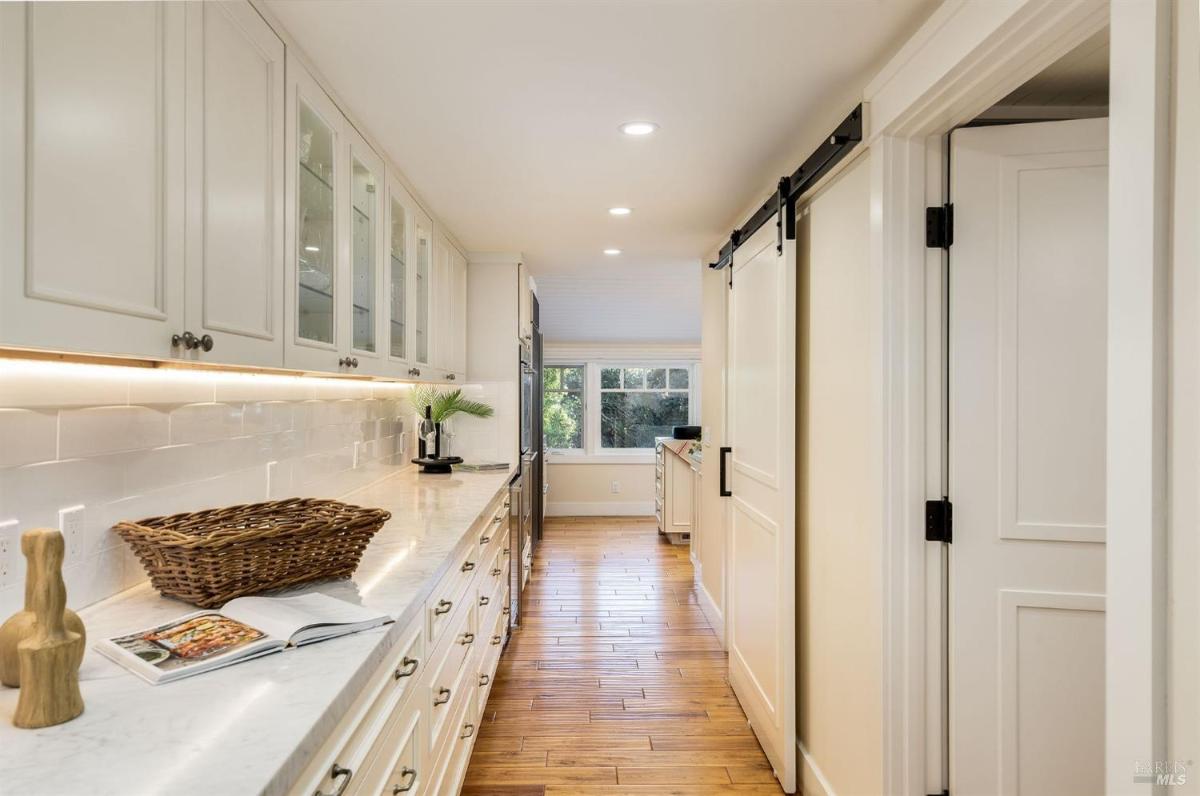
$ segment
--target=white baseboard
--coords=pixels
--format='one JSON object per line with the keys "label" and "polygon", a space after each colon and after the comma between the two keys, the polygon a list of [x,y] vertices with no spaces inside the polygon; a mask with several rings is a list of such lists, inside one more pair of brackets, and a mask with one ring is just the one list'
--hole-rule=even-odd
{"label": "white baseboard", "polygon": [[807,750],[802,742],[797,741],[800,761],[800,773],[799,791],[805,796],[836,796],[835,791]]}
{"label": "white baseboard", "polygon": [[699,602],[699,607],[721,642],[723,649],[728,649],[726,641],[723,614],[717,607],[711,596],[703,584],[701,568],[697,565],[694,579],[697,590]]}
{"label": "white baseboard", "polygon": [[652,500],[644,502],[547,502],[546,507],[546,516],[654,516],[654,504]]}

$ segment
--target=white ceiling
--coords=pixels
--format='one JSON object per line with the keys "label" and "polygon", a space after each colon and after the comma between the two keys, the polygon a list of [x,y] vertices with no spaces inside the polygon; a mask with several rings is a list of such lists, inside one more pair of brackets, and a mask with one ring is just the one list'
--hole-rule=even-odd
{"label": "white ceiling", "polygon": [[[738,223],[745,208],[765,197],[779,175],[794,168],[825,131],[849,111],[860,87],[936,5],[936,0],[450,0],[422,2],[363,0],[266,0],[268,5],[347,104],[465,247],[475,251],[522,251],[538,282],[547,338],[581,340],[585,334],[605,334],[601,339],[699,339],[698,262]],[[622,136],[616,126],[634,118],[659,122],[661,131],[643,140]],[[620,204],[635,208],[631,217],[611,218],[605,209]],[[624,250],[618,259],[601,254],[607,246]],[[686,310],[662,309],[671,297]],[[643,322],[630,324],[635,307]]]}

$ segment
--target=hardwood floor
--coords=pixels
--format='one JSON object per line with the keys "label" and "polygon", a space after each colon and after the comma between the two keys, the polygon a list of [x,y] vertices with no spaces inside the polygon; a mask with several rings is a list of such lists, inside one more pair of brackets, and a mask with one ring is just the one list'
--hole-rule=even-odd
{"label": "hardwood floor", "polygon": [[548,796],[568,794],[661,794],[782,793],[728,684],[726,657],[716,636],[698,605],[687,547],[671,545],[658,535],[652,518],[549,518],[526,593],[524,618],[502,658],[464,785],[464,796]]}

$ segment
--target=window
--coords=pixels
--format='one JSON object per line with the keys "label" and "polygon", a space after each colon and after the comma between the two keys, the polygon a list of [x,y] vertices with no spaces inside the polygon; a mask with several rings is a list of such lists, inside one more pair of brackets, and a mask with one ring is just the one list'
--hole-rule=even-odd
{"label": "window", "polygon": [[605,449],[649,449],[654,447],[656,437],[671,435],[674,426],[689,424],[690,385],[689,369],[681,367],[605,367],[600,368],[600,448]]}
{"label": "window", "polygon": [[548,366],[544,368],[543,425],[547,448],[554,450],[582,450],[584,446],[585,419],[584,406],[585,366]]}

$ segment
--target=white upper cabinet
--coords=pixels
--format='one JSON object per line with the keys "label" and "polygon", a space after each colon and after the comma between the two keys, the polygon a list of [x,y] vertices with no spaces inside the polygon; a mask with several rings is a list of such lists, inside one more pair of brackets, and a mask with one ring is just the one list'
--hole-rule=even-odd
{"label": "white upper cabinet", "polygon": [[285,366],[303,370],[338,371],[350,345],[342,331],[340,313],[350,309],[341,292],[350,286],[338,276],[349,254],[342,216],[349,210],[349,179],[345,174],[344,120],[341,113],[308,72],[293,56],[287,60],[288,79],[286,156],[289,185],[286,205]]}
{"label": "white upper cabinet", "polygon": [[204,344],[179,354],[204,361],[279,366],[283,364],[284,166],[285,86],[283,43],[253,8],[242,2],[187,3],[187,180],[186,329]]}
{"label": "white upper cabinet", "polygon": [[0,283],[0,345],[166,358],[173,354],[171,336],[183,332],[184,159],[184,7],[183,3],[0,3]]}
{"label": "white upper cabinet", "polygon": [[348,248],[345,275],[349,283],[345,295],[351,306],[342,315],[342,339],[349,341],[349,365],[341,366],[350,372],[371,375],[385,375],[387,361],[384,349],[386,338],[386,312],[381,298],[385,293],[385,252],[384,207],[386,174],[383,161],[348,123],[345,128],[347,153],[345,173],[349,181],[348,212],[343,215],[347,228],[343,238]]}
{"label": "white upper cabinet", "polygon": [[290,41],[245,0],[205,0],[201,2],[0,3],[0,346],[427,380],[461,380],[465,375],[466,260],[434,224],[371,143],[351,124],[316,78],[288,48]]}

